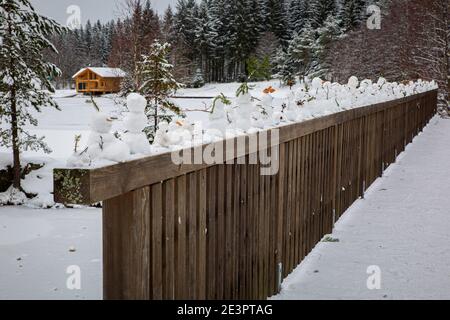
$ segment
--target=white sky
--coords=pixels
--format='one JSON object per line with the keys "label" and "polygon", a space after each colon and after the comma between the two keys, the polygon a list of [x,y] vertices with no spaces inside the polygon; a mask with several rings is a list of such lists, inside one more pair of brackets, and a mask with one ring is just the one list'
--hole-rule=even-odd
{"label": "white sky", "polygon": [[[83,26],[88,20],[95,21],[100,20],[104,22],[111,20],[120,16],[119,10],[120,4],[125,2],[125,0],[31,0],[31,2],[37,10],[40,13],[54,19],[63,24],[65,24],[68,17],[67,9],[72,5],[78,6],[81,10],[81,21]],[[151,0],[154,9],[156,9],[161,16],[169,4],[174,8],[177,0]]]}

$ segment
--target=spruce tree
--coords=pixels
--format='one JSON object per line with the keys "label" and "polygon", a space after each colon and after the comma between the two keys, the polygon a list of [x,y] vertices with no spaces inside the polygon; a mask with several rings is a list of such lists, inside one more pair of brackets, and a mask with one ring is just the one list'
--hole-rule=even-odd
{"label": "spruce tree", "polygon": [[143,60],[140,64],[140,77],[142,80],[142,84],[139,89],[139,93],[143,95],[147,99],[148,103],[146,113],[149,119],[154,121],[154,126],[146,129],[147,134],[151,137],[158,125],[160,119],[167,119],[168,115],[170,117],[169,111],[179,115],[183,112],[169,98],[174,92],[183,86],[175,80],[172,73],[174,68],[167,60],[170,49],[170,44],[166,43],[161,44],[158,40],[155,40],[150,49],[149,55],[143,55]]}
{"label": "spruce tree", "polygon": [[311,0],[309,6],[309,11],[311,26],[314,28],[318,28],[322,27],[326,19],[331,15],[333,16],[336,15],[336,5],[335,0]]}
{"label": "spruce tree", "polygon": [[265,0],[263,3],[264,6],[263,9],[264,25],[266,26],[265,31],[269,31],[275,34],[279,40],[282,45],[286,44],[289,37],[288,30],[288,22],[284,0]]}
{"label": "spruce tree", "polygon": [[321,79],[331,80],[330,74],[331,70],[331,67],[329,59],[330,53],[330,49],[331,45],[341,34],[338,20],[333,16],[329,15],[327,19],[323,23],[323,24],[317,31],[317,38],[314,45],[315,49],[314,55],[316,64],[313,67],[309,75],[311,78],[318,77],[323,78]]}
{"label": "spruce tree", "polygon": [[309,0],[291,0],[289,7],[289,30],[292,35],[296,34],[301,33],[309,18]]}
{"label": "spruce tree", "polygon": [[359,25],[362,21],[365,14],[365,0],[341,0],[341,9],[339,15],[340,25],[344,32],[350,31]]}
{"label": "spruce tree", "polygon": [[55,92],[51,81],[61,73],[55,65],[46,62],[43,52],[47,49],[57,51],[48,39],[53,34],[61,33],[63,29],[59,24],[52,20],[37,14],[28,0],[0,0],[0,38],[2,42],[0,49],[0,80],[0,120],[2,124],[9,124],[9,129],[5,126],[0,129],[0,143],[13,150],[13,188],[21,189],[21,172],[20,151],[25,150],[35,150],[42,149],[47,153],[52,152],[44,141],[44,137],[39,137],[28,132],[24,129],[25,124],[37,125],[37,120],[31,115],[30,108],[41,111],[41,107],[48,106],[59,108],[48,92]]}
{"label": "spruce tree", "polygon": [[170,43],[170,44],[174,44],[176,40],[176,38],[174,14],[171,6],[169,5],[164,14],[162,25],[162,33],[164,41]]}

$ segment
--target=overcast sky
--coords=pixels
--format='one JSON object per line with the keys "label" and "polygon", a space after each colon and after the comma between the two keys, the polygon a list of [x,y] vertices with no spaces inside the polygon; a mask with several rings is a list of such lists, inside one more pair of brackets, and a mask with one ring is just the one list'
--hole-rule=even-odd
{"label": "overcast sky", "polygon": [[[116,18],[120,16],[118,8],[120,8],[120,4],[125,2],[125,0],[31,0],[32,3],[39,13],[40,13],[54,19],[63,24],[65,24],[70,14],[66,11],[71,5],[75,5],[79,7],[81,11],[81,21],[83,26],[88,20],[95,21],[100,20],[104,22]],[[154,9],[156,9],[161,16],[169,4],[174,8],[177,0],[151,0]]]}

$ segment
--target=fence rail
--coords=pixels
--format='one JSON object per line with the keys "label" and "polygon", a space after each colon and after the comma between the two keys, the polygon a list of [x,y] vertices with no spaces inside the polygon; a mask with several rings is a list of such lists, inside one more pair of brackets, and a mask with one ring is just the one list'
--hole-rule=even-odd
{"label": "fence rail", "polygon": [[[279,171],[276,175],[264,176],[260,174],[261,164],[174,165],[169,153],[98,169],[85,170],[54,169],[55,200],[62,203],[87,204],[103,201],[103,275],[105,299],[264,299],[278,292],[280,281],[293,270],[325,235],[331,232],[334,224],[350,205],[357,200],[396,158],[422,129],[436,112],[437,92],[432,91],[389,102],[350,110],[301,123],[281,127],[279,133]],[[240,149],[230,143],[224,148],[234,148],[236,158],[249,159],[255,151],[247,147]]]}

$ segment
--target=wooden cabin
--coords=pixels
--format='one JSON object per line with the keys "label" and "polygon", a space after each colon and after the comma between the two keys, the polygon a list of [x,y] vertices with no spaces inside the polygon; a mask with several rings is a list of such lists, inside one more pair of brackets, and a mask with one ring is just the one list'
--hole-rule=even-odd
{"label": "wooden cabin", "polygon": [[79,71],[72,77],[76,84],[76,89],[77,93],[92,94],[98,94],[115,93],[120,91],[120,85],[122,81],[126,74],[124,71],[118,68],[92,67],[87,67],[89,68],[84,68]]}

